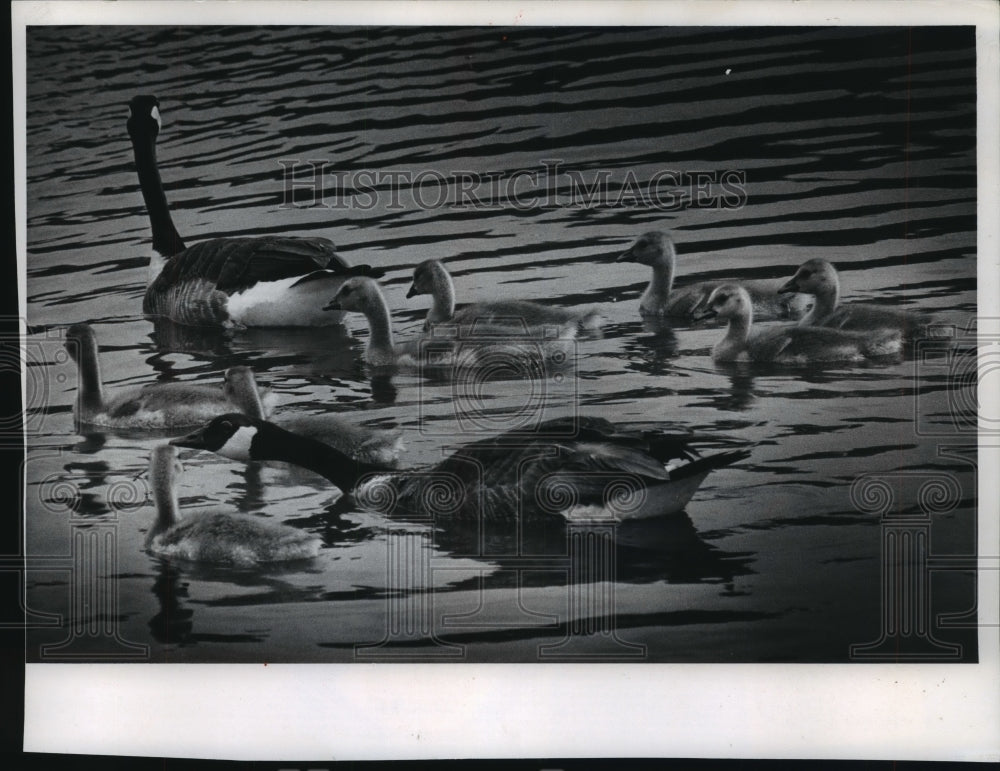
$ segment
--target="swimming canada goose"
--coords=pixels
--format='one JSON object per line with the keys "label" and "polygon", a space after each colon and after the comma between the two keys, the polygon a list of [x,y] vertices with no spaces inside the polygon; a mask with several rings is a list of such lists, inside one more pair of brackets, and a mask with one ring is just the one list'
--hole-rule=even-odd
{"label": "swimming canada goose", "polygon": [[492,301],[469,304],[456,311],[454,284],[448,271],[440,261],[432,259],[421,262],[416,266],[407,298],[428,294],[432,296],[432,303],[423,328],[428,331],[434,324],[449,323],[471,327],[482,324],[497,326],[522,325],[530,328],[545,325],[562,325],[574,323],[582,330],[598,329],[603,321],[596,309],[577,311],[547,306],[537,302],[514,300]]}
{"label": "swimming canada goose", "polygon": [[812,310],[799,321],[799,326],[811,326],[863,331],[879,329],[896,330],[907,339],[912,339],[924,331],[931,319],[924,314],[860,303],[840,304],[840,284],[837,271],[831,263],[821,258],[813,258],[802,264],[791,279],[786,282],[778,291],[782,293],[800,293],[812,295],[816,298]]}
{"label": "swimming canada goose", "polygon": [[788,364],[805,364],[813,362],[834,362],[859,361],[898,354],[903,346],[899,331],[875,330],[869,333],[853,332],[820,327],[782,326],[759,330],[753,329],[753,313],[751,299],[744,287],[734,284],[724,284],[714,290],[707,299],[704,310],[698,313],[698,319],[717,317],[728,321],[727,336],[713,347],[712,356],[715,361],[726,362],[739,360]]}
{"label": "swimming canada goose", "polygon": [[709,472],[750,456],[747,450],[729,450],[698,458],[691,435],[655,431],[631,432],[617,429],[605,419],[586,417],[556,419],[540,424],[536,433],[513,431],[466,445],[433,467],[393,472],[376,465],[356,462],[323,443],[285,431],[276,425],[239,414],[216,417],[202,429],[170,442],[177,446],[212,451],[235,460],[278,460],[300,465],[329,479],[360,508],[405,516],[435,515],[440,519],[562,519],[567,521],[616,518],[624,521],[681,512]]}
{"label": "swimming canada goose", "polygon": [[[276,424],[295,433],[322,441],[350,457],[363,462],[393,466],[398,462],[398,456],[405,446],[398,432],[362,428],[354,425],[333,413],[308,415],[278,415],[273,419]],[[264,419],[268,417],[253,371],[244,365],[226,369],[224,391],[227,397],[243,413],[253,418]]]}
{"label": "swimming canada goose", "polygon": [[[640,301],[640,313],[645,316],[690,317],[701,308],[711,291],[727,281],[703,281],[675,289],[673,283],[676,266],[676,251],[672,240],[668,234],[661,232],[648,232],[638,238],[634,244],[617,258],[615,262],[635,262],[652,267],[652,278]],[[739,282],[748,292],[753,303],[754,311],[760,316],[776,318],[797,318],[805,312],[804,300],[786,299],[778,295],[779,281],[761,280]]]}
{"label": "swimming canada goose", "polygon": [[[78,371],[78,392],[75,405],[75,417],[81,423],[110,428],[151,430],[201,425],[211,417],[241,409],[239,405],[229,400],[220,386],[210,386],[187,383],[161,383],[127,390],[106,398],[100,371],[97,338],[89,324],[77,323],[67,329],[64,345],[71,358],[76,362]],[[272,397],[268,394],[263,396],[261,407],[265,412],[270,413]]]}
{"label": "swimming canada goose", "polygon": [[380,276],[383,272],[366,265],[350,267],[336,252],[332,242],[323,238],[276,237],[216,238],[185,247],[173,224],[157,165],[156,140],[161,126],[158,98],[146,95],[132,98],[127,128],[132,142],[140,186],[150,220],[155,254],[150,261],[148,285],[143,302],[143,312],[150,316],[165,316],[180,324],[199,326],[279,327],[328,325],[340,322],[340,317],[322,311],[322,306],[348,275]]}
{"label": "swimming canada goose", "polygon": [[435,326],[431,336],[398,344],[394,343],[389,309],[379,284],[366,276],[347,279],[326,308],[332,310],[350,311],[364,314],[369,324],[370,334],[365,353],[367,362],[374,367],[394,366],[411,368],[432,367],[461,371],[493,366],[502,360],[520,356],[544,357],[548,360],[565,361],[572,351],[570,347],[578,329],[575,323],[534,328],[475,324],[468,336],[461,327]]}
{"label": "swimming canada goose", "polygon": [[150,456],[149,475],[157,517],[146,538],[145,548],[154,554],[194,561],[249,566],[261,563],[305,559],[317,556],[321,543],[317,536],[286,525],[269,522],[259,517],[222,511],[201,511],[180,517],[176,486],[183,467],[176,457],[176,448],[169,444],[154,447]]}

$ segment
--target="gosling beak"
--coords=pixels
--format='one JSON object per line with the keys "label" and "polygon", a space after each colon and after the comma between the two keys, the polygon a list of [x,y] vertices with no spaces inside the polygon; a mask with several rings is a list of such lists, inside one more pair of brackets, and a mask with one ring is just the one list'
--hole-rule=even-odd
{"label": "gosling beak", "polygon": [[336,295],[330,302],[323,306],[322,310],[327,311],[339,311],[343,310],[340,304],[339,295]]}
{"label": "gosling beak", "polygon": [[169,444],[179,447],[195,449],[207,449],[208,445],[206,441],[205,434],[208,427],[204,427],[184,436],[169,440]]}
{"label": "gosling beak", "polygon": [[411,298],[419,294],[416,288],[415,284],[411,284],[411,285],[406,295],[407,299]]}
{"label": "gosling beak", "polygon": [[709,319],[716,318],[718,314],[716,310],[709,306],[707,306],[700,309],[699,308],[695,308],[691,315],[694,320],[699,321]]}
{"label": "gosling beak", "polygon": [[779,294],[796,293],[800,291],[795,277],[793,277],[779,288],[776,292]]}
{"label": "gosling beak", "polygon": [[626,262],[635,261],[634,253],[632,248],[630,248],[618,256],[615,261],[616,263],[621,262]]}

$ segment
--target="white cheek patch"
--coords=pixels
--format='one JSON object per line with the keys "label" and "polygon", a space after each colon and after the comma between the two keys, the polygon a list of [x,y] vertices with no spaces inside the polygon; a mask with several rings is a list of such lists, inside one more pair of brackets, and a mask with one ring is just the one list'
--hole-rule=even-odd
{"label": "white cheek patch", "polygon": [[241,426],[237,430],[224,445],[221,446],[216,452],[223,456],[234,460],[247,461],[251,460],[250,451],[252,441],[257,433],[257,428],[252,426]]}
{"label": "white cheek patch", "polygon": [[157,122],[158,129],[162,129],[162,125],[161,118],[159,112],[158,107],[154,105],[151,110],[151,117]]}

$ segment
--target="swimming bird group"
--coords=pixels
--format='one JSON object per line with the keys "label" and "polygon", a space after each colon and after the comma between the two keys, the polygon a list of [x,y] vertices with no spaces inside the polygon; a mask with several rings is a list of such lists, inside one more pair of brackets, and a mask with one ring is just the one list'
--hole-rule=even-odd
{"label": "swimming bird group", "polygon": [[[632,431],[595,417],[560,418],[543,423],[530,437],[514,430],[464,445],[433,467],[399,469],[400,433],[362,428],[338,415],[272,414],[275,395],[260,388],[250,367],[229,367],[217,387],[185,383],[156,383],[108,396],[101,380],[96,335],[88,324],[75,324],[67,331],[66,344],[78,368],[77,421],[98,428],[197,430],[154,449],[148,467],[158,517],[148,533],[147,549],[160,556],[244,565],[316,556],[321,542],[301,530],[234,512],[181,513],[176,490],[181,469],[175,447],[210,451],[238,461],[283,461],[310,469],[337,487],[351,505],[393,516],[433,515],[440,521],[478,517],[558,520],[646,518],[680,513],[709,473],[747,458],[744,448],[700,456],[697,437],[677,431]],[[168,318],[182,325],[226,327],[326,326],[340,322],[345,313],[363,314],[370,330],[364,357],[372,368],[484,368],[496,353],[515,358],[528,350],[552,359],[569,356],[572,341],[601,327],[599,308],[572,309],[523,300],[484,301],[456,307],[455,283],[444,264],[428,259],[415,266],[407,297],[432,297],[421,337],[400,342],[394,337],[389,306],[378,282],[384,271],[365,265],[350,267],[326,238],[275,237],[215,238],[187,247],[174,227],[157,167],[156,140],[162,125],[156,96],[137,96],[131,100],[127,127],[152,232],[153,255],[142,310],[147,316]],[[841,304],[838,274],[830,262],[811,258],[787,281],[705,281],[674,287],[677,253],[668,233],[645,233],[616,260],[650,266],[653,277],[639,301],[639,314],[696,321],[715,317],[728,323],[724,338],[712,348],[713,360],[794,364],[862,361],[896,355],[929,321],[921,314],[869,305]],[[793,321],[761,329],[755,317]]]}
{"label": "swimming bird group", "polygon": [[[652,267],[652,278],[640,301],[640,313],[645,316],[672,317],[695,321],[713,318],[729,321],[726,336],[712,348],[712,358],[718,362],[747,361],[763,363],[801,365],[827,362],[853,362],[879,359],[899,354],[905,344],[924,334],[932,320],[925,314],[864,304],[840,304],[840,286],[836,268],[826,260],[815,258],[804,263],[788,281],[704,281],[674,289],[673,280],[676,264],[676,252],[671,238],[664,232],[650,232],[641,236],[617,261],[635,261]],[[798,319],[797,324],[757,329],[752,322],[757,318]],[[814,298],[810,308],[805,298]]]}

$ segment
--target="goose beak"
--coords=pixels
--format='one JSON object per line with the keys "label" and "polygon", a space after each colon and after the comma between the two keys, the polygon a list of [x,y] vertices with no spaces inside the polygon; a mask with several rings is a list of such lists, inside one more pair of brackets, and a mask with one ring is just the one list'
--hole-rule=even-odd
{"label": "goose beak", "polygon": [[419,294],[416,288],[415,284],[411,284],[411,285],[406,295],[407,299],[411,298]]}
{"label": "goose beak", "polygon": [[792,278],[780,287],[778,288],[777,292],[778,294],[797,293],[799,290],[795,277]]}
{"label": "goose beak", "polygon": [[208,427],[204,427],[182,437],[169,440],[169,444],[179,447],[195,449],[208,449],[205,434]]}
{"label": "goose beak", "polygon": [[632,248],[630,248],[618,256],[615,261],[617,263],[624,262],[635,261],[634,253]]}
{"label": "goose beak", "polygon": [[340,311],[344,309],[340,306],[339,295],[333,298],[330,302],[323,306],[322,310],[327,311]]}
{"label": "goose beak", "polygon": [[711,307],[705,307],[701,309],[696,308],[691,315],[694,320],[698,321],[715,318],[717,317],[717,311]]}

